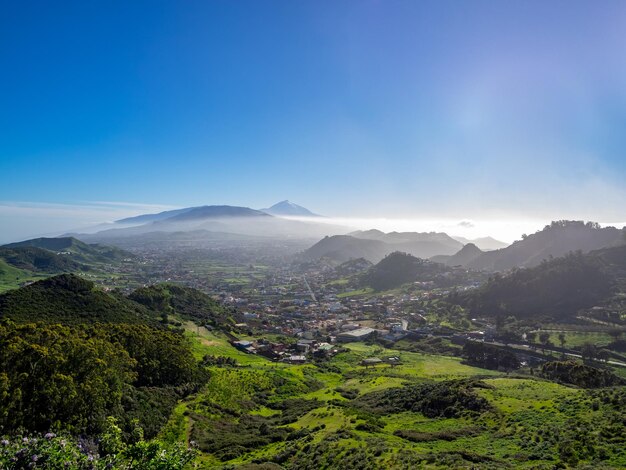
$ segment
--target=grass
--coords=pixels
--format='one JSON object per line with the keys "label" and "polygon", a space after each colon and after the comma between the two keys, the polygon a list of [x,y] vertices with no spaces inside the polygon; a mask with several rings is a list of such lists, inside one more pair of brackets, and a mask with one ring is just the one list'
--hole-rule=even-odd
{"label": "grass", "polygon": [[337,297],[338,298],[354,297],[363,296],[373,293],[375,291],[371,288],[367,287],[368,288],[364,288],[356,290],[346,292],[338,294]]}
{"label": "grass", "polygon": [[[233,368],[211,367],[211,379],[204,389],[179,404],[161,435],[169,441],[187,439],[194,424],[193,413],[200,413],[215,419],[245,421],[246,416],[269,419],[282,416],[280,412],[272,408],[273,404],[287,398],[319,400],[320,406],[301,415],[294,421],[281,426],[292,432],[310,432],[308,438],[271,443],[246,450],[242,455],[222,463],[214,454],[202,454],[198,461],[204,469],[272,460],[278,454],[309,444],[311,451],[331,438],[331,453],[352,452],[359,448],[365,451],[372,446],[381,447],[375,463],[381,468],[411,468],[397,456],[407,453],[411,455],[448,455],[456,457],[447,464],[447,468],[470,468],[471,464],[458,458],[468,453],[483,457],[493,464],[488,468],[552,468],[560,457],[553,444],[525,446],[539,430],[555,426],[566,431],[572,423],[601,422],[601,411],[593,411],[586,391],[523,375],[513,377],[499,372],[464,365],[459,358],[410,352],[363,343],[348,343],[346,352],[340,353],[328,362],[329,370],[311,365],[292,365],[271,362],[261,357],[243,353],[233,348],[223,334],[206,330],[188,321],[185,325],[186,333],[192,342],[196,358],[208,354],[234,358],[241,366]],[[368,431],[364,430],[368,418],[354,414],[346,404],[351,403],[336,390],[353,390],[359,395],[414,383],[479,377],[488,387],[475,389],[476,393],[490,402],[491,410],[477,417],[440,418],[430,419],[417,412],[403,412],[378,418],[380,427]],[[399,356],[403,364],[393,367],[385,364],[367,368],[359,364],[364,358]],[[412,430],[433,438],[418,442],[412,442],[393,433],[401,430]],[[617,468],[624,468],[626,457],[616,451],[608,460]],[[264,405],[256,402],[261,393],[268,400]],[[349,433],[343,437],[332,440],[338,431]],[[221,414],[226,409],[238,417]],[[426,468],[446,468],[434,465]]]}
{"label": "grass", "polygon": [[327,283],[328,286],[340,286],[347,285],[350,281],[350,279],[348,278],[340,278]]}
{"label": "grass", "polygon": [[404,377],[408,379],[424,379],[441,380],[470,377],[477,375],[498,376],[503,373],[462,364],[460,358],[425,354],[392,349],[388,349],[357,342],[346,345],[351,352],[338,355],[337,360],[347,362],[354,366],[358,364],[363,358],[378,356],[382,357],[395,356],[401,358],[401,364],[392,368],[388,365],[383,365],[367,368],[360,366],[364,376],[373,375],[385,375],[393,377]]}
{"label": "grass", "polygon": [[16,268],[8,264],[4,260],[0,259],[0,293],[20,287],[22,283],[34,281],[47,277],[47,275],[40,275]]}
{"label": "grass", "polygon": [[[606,332],[598,331],[594,332],[574,331],[564,331],[565,337],[565,342],[564,346],[567,348],[577,348],[586,343],[590,343],[599,346],[607,346],[612,340],[611,336]],[[550,341],[554,344],[560,346],[559,335],[560,332],[550,332]]]}
{"label": "grass", "polygon": [[242,365],[268,364],[271,362],[261,356],[248,354],[238,350],[229,344],[227,337],[223,333],[210,331],[203,327],[199,327],[192,321],[182,321],[186,336],[191,340],[193,354],[198,360],[206,355],[221,356],[232,358]]}
{"label": "grass", "polygon": [[491,390],[483,389],[478,393],[485,397],[501,411],[506,412],[515,412],[525,410],[545,410],[549,408],[553,409],[565,399],[579,397],[585,392],[544,380],[511,378],[485,379],[486,383],[495,387]]}

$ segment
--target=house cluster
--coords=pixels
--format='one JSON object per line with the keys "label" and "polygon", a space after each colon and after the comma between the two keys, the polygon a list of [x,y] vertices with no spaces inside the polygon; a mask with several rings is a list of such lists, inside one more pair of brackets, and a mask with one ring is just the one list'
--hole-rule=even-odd
{"label": "house cluster", "polygon": [[334,356],[343,349],[336,345],[321,341],[304,339],[300,339],[295,343],[288,343],[274,342],[264,339],[259,339],[254,341],[241,340],[237,340],[230,342],[234,347],[248,354],[256,354],[261,355],[275,361],[297,364],[305,363],[314,358],[326,358]]}
{"label": "house cluster", "polygon": [[386,357],[382,358],[376,357],[370,357],[362,360],[360,364],[366,367],[375,366],[383,364],[387,364],[393,367],[403,364],[399,356],[392,356],[390,357]]}

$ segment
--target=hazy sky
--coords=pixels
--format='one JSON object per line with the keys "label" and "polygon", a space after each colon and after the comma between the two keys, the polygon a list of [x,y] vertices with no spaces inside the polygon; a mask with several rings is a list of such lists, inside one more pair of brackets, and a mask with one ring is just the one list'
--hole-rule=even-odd
{"label": "hazy sky", "polygon": [[111,219],[153,207],[225,204],[265,207],[286,197],[316,212],[337,217],[472,220],[543,220],[573,218],[609,222],[626,221],[626,2],[622,1],[320,1],[135,1],[25,2],[2,2],[0,16],[0,229],[4,234],[45,233],[60,225]]}

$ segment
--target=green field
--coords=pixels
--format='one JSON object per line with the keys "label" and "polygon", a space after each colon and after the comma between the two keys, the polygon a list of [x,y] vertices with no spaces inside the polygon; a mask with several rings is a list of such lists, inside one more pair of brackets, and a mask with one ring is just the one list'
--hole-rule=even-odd
{"label": "green field", "polygon": [[552,329],[538,330],[538,334],[542,331],[546,331],[550,333],[549,341],[555,345],[560,346],[561,344],[559,337],[561,333],[565,335],[565,341],[564,346],[567,348],[571,348],[576,349],[586,343],[593,344],[600,347],[606,346],[613,341],[607,327],[604,331],[590,331],[562,329]]}
{"label": "green field", "polygon": [[354,297],[359,296],[364,296],[370,294],[375,291],[372,290],[374,289],[368,288],[364,288],[356,290],[355,290],[342,293],[337,295],[338,298]]}

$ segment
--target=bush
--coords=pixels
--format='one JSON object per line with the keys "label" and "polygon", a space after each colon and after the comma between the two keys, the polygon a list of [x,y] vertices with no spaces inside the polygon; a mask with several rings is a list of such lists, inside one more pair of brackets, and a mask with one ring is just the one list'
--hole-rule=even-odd
{"label": "bush", "polygon": [[542,366],[541,375],[546,378],[553,380],[575,385],[584,388],[592,388],[607,387],[626,384],[626,380],[619,377],[610,371],[593,367],[573,361],[555,361],[546,363]]}
{"label": "bush", "polygon": [[487,400],[479,396],[473,391],[473,387],[488,387],[481,381],[456,380],[433,383],[427,383],[383,390],[366,394],[352,401],[356,408],[372,413],[381,415],[406,411],[420,412],[429,418],[442,417],[452,418],[461,416],[463,414],[475,414],[491,409]]}

